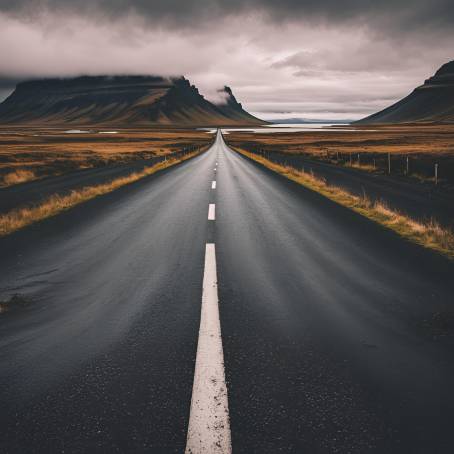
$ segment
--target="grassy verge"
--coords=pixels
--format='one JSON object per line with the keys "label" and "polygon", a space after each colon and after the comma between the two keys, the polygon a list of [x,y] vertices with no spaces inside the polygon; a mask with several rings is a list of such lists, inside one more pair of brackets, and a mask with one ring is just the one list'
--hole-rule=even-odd
{"label": "grassy verge", "polygon": [[5,175],[3,178],[3,184],[0,183],[1,186],[8,186],[25,182],[33,180],[37,178],[34,172],[27,170],[23,169],[19,169]]}
{"label": "grassy verge", "polygon": [[316,177],[311,173],[304,172],[291,167],[275,163],[263,157],[235,147],[231,147],[236,151],[274,171],[346,207],[396,232],[404,238],[441,253],[450,258],[454,258],[454,231],[441,227],[434,221],[425,223],[416,221],[405,215],[389,208],[382,202],[373,202],[365,196],[360,197],[350,193],[339,187],[328,185],[324,179]]}
{"label": "grassy verge", "polygon": [[357,163],[352,163],[351,165],[347,163],[344,165],[347,167],[353,168],[367,172],[371,172],[372,173],[377,171],[377,170],[373,165],[367,164],[359,164],[356,162]]}
{"label": "grassy verge", "polygon": [[178,158],[173,157],[152,166],[144,168],[142,171],[132,173],[127,176],[118,178],[106,183],[94,186],[84,187],[77,190],[73,190],[70,194],[63,196],[53,195],[39,204],[34,206],[16,209],[0,215],[0,236],[4,236],[9,234],[35,222],[51,217],[74,206],[99,196],[113,191],[125,185],[130,184],[164,169],[189,159],[201,153],[197,151]]}

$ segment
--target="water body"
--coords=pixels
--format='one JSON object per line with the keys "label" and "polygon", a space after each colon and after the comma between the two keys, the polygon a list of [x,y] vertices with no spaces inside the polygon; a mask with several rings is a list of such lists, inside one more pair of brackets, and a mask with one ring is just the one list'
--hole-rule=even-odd
{"label": "water body", "polygon": [[[319,131],[328,132],[345,132],[360,131],[352,127],[347,129],[348,123],[343,124],[335,123],[337,124],[327,123],[312,123],[290,124],[281,123],[283,124],[275,124],[265,125],[261,127],[242,127],[222,128],[223,134],[229,134],[229,132],[243,132],[266,133],[276,133],[283,132],[287,133],[292,132],[315,132]],[[208,132],[212,133],[216,132],[216,128],[199,128],[199,130],[205,130]],[[361,131],[365,131],[363,128]],[[373,131],[372,129],[367,131]]]}

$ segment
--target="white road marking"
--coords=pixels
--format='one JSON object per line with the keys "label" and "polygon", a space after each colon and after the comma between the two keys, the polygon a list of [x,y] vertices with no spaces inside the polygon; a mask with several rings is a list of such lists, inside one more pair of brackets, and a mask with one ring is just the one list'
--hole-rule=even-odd
{"label": "white road marking", "polygon": [[219,314],[215,246],[212,242],[206,245],[201,316],[192,397],[186,447],[185,454],[231,454],[232,450],[227,391],[225,380],[223,352]]}
{"label": "white road marking", "polygon": [[215,219],[215,204],[209,204],[208,216],[208,220],[210,220],[214,221]]}
{"label": "white road marking", "polygon": [[212,184],[211,189],[216,189],[216,181],[212,181]]}

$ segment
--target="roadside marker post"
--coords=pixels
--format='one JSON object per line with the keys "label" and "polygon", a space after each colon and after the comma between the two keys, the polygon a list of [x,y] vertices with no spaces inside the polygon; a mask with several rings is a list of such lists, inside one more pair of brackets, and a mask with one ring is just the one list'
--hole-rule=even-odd
{"label": "roadside marker post", "polygon": [[391,160],[390,153],[388,153],[388,174],[391,174]]}
{"label": "roadside marker post", "polygon": [[435,166],[435,185],[439,184],[438,183],[438,163],[436,163]]}

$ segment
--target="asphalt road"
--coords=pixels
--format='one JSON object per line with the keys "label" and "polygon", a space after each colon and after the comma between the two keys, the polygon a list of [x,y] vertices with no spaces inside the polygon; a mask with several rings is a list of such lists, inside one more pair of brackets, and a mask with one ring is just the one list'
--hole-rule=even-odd
{"label": "asphalt road", "polygon": [[395,175],[390,176],[365,172],[357,169],[328,163],[298,155],[294,155],[272,152],[267,157],[275,162],[292,166],[298,169],[303,169],[325,179],[329,184],[341,187],[354,194],[361,196],[365,194],[373,201],[383,201],[391,207],[409,215],[415,219],[425,221],[434,219],[443,226],[454,227],[454,213],[453,194],[430,183],[424,184],[409,180],[404,177]]}
{"label": "asphalt road", "polygon": [[[206,243],[214,243],[219,303],[216,294],[202,303],[219,309],[233,453],[449,453],[453,450],[452,419],[454,404],[453,323],[454,263],[399,238],[394,234],[228,150],[220,136],[209,151],[182,164],[74,208],[68,212],[0,240],[0,301],[18,293],[28,304],[0,315],[0,453],[184,452],[190,415],[196,359],[198,365],[201,353],[197,351],[202,298],[207,289]],[[222,365],[222,348],[201,358],[208,364]],[[212,263],[208,274],[215,287],[216,275]]]}

